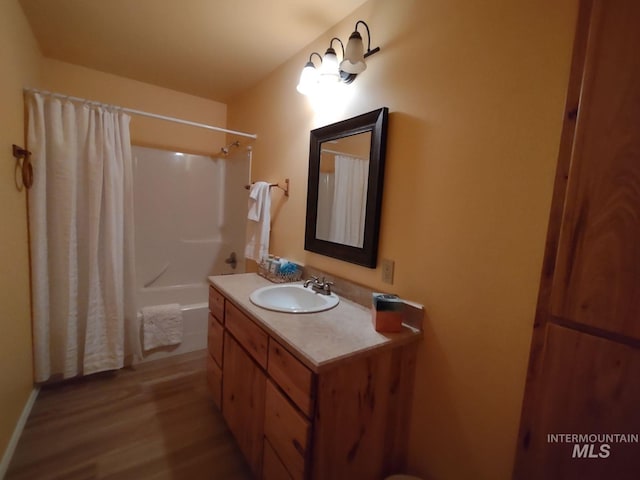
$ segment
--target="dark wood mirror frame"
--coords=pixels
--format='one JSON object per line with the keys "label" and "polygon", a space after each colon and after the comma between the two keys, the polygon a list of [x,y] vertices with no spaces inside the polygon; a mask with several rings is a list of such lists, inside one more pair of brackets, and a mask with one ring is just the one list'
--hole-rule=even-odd
{"label": "dark wood mirror frame", "polygon": [[[310,134],[310,148],[305,239],[305,250],[317,253],[371,268],[376,268],[385,160],[388,114],[388,108],[385,107],[342,121],[312,130]],[[318,191],[322,143],[358,134],[371,131],[371,137],[366,210],[364,226],[364,240],[362,248],[331,242],[317,238]]]}

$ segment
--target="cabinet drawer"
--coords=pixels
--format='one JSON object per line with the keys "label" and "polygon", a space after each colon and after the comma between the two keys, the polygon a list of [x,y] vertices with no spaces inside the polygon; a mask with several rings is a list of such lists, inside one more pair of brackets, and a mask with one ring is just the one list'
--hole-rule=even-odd
{"label": "cabinet drawer", "polygon": [[299,408],[309,417],[313,415],[314,393],[314,381],[313,373],[290,353],[280,344],[271,338],[269,344],[268,373]]}
{"label": "cabinet drawer", "polygon": [[222,370],[218,366],[211,356],[212,355],[207,355],[207,381],[209,388],[210,392],[217,407],[221,409],[222,391]]}
{"label": "cabinet drawer", "polygon": [[284,465],[275,453],[268,440],[264,441],[263,465],[262,480],[294,480],[291,476]]}
{"label": "cabinet drawer", "polygon": [[209,314],[208,339],[208,350],[210,354],[219,366],[222,366],[223,352],[223,339],[224,327],[216,320],[212,314]]}
{"label": "cabinet drawer", "polygon": [[310,429],[310,422],[298,412],[278,390],[271,381],[267,381],[266,386],[264,435],[269,441],[275,452],[291,475],[292,479],[304,479],[305,466]]}
{"label": "cabinet drawer", "polygon": [[262,368],[266,370],[267,364],[268,340],[268,335],[234,305],[230,302],[226,302],[225,311],[226,327]]}
{"label": "cabinet drawer", "polygon": [[223,295],[212,286],[210,284],[209,289],[209,309],[214,316],[220,323],[224,323],[224,306],[225,300]]}

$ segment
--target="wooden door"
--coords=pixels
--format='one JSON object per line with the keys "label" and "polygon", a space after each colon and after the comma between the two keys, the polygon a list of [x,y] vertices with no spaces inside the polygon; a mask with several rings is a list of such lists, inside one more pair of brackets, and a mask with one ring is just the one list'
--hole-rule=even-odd
{"label": "wooden door", "polygon": [[640,340],[640,216],[640,27],[640,3],[636,0],[599,0],[594,3],[591,19],[579,114],[574,142],[555,269],[552,282],[551,315]]}
{"label": "wooden door", "polygon": [[[533,431],[538,433],[531,436],[528,448],[531,458],[526,471],[520,472],[519,478],[544,479],[599,479],[634,480],[638,478],[640,443],[631,440],[640,433],[640,414],[638,410],[640,393],[640,356],[634,348],[624,344],[549,323],[545,348],[542,362],[541,385]],[[605,434],[621,434],[625,436],[605,436]]]}
{"label": "wooden door", "polygon": [[[640,30],[640,3],[636,0],[582,0],[580,8],[566,110],[530,357],[514,473],[514,479],[636,479],[640,470],[640,445],[636,439],[640,432],[640,204]],[[556,434],[584,435],[611,434],[632,434],[631,442],[581,442],[598,437],[549,437]]]}
{"label": "wooden door", "polygon": [[259,367],[230,334],[225,333],[223,371],[223,415],[238,444],[249,464],[256,478],[260,478],[262,469],[266,376]]}

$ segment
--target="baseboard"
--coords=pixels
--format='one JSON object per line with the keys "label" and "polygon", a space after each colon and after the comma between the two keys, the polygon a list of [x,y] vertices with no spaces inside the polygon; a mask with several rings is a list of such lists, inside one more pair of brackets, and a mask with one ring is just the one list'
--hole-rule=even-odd
{"label": "baseboard", "polygon": [[25,405],[16,425],[16,426],[0,462],[0,480],[2,480],[6,473],[25,425],[38,394],[40,388],[34,387]]}

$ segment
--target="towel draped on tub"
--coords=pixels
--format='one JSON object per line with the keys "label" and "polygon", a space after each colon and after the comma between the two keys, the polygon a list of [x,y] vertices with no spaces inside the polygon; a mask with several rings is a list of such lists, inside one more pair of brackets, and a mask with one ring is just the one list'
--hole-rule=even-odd
{"label": "towel draped on tub", "polygon": [[143,341],[144,350],[149,350],[157,347],[175,345],[182,342],[183,332],[183,322],[181,309],[179,304],[167,304],[163,305],[148,306],[142,308]]}

